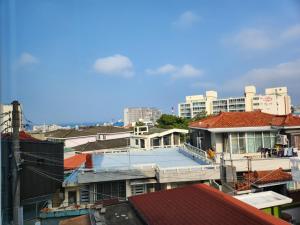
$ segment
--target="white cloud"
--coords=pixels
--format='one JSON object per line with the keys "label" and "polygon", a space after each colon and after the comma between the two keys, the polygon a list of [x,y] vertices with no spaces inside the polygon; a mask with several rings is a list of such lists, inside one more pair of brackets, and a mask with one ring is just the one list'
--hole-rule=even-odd
{"label": "white cloud", "polygon": [[18,63],[21,66],[23,66],[32,64],[36,64],[40,61],[38,59],[31,54],[27,52],[25,52],[21,54],[19,58]]}
{"label": "white cloud", "polygon": [[133,76],[134,74],[133,64],[131,60],[127,57],[119,54],[118,54],[111,56],[102,58],[98,58],[95,62],[93,67],[96,72],[100,74],[106,75],[110,75],[121,76],[128,78]]}
{"label": "white cloud", "polygon": [[156,75],[164,74],[168,74],[176,72],[177,70],[176,66],[175,66],[171,64],[168,64],[164,65],[156,69],[148,69],[147,68],[146,73]]}
{"label": "white cloud", "polygon": [[283,39],[287,40],[300,39],[300,24],[297,24],[288,28],[284,31],[281,33],[280,37]]}
{"label": "white cloud", "polygon": [[185,13],[184,11],[174,23],[173,21],[173,25],[179,28],[188,28],[199,22],[200,22],[200,16],[199,16],[195,13],[191,11],[185,11]]}
{"label": "white cloud", "polygon": [[295,24],[297,25],[290,26],[285,29],[274,31],[276,30],[271,30],[252,28],[246,28],[241,30],[235,34],[230,37],[225,39],[223,42],[230,45],[234,46],[242,50],[265,50],[274,48],[282,46],[287,43],[296,40],[300,40],[300,24]]}
{"label": "white cloud", "polygon": [[232,88],[236,87],[240,87],[246,85],[253,84],[259,87],[286,86],[294,88],[299,85],[300,73],[300,59],[296,60],[278,64],[272,67],[262,68],[256,68],[249,71],[242,76],[238,78],[231,80],[224,84],[224,89],[228,90],[232,90]]}
{"label": "white cloud", "polygon": [[228,41],[237,46],[241,49],[250,50],[258,50],[267,49],[273,47],[275,43],[274,42],[267,32],[262,30],[252,28],[248,28],[242,30],[233,36],[233,37]]}
{"label": "white cloud", "polygon": [[186,64],[182,66],[176,66],[171,64],[168,64],[164,65],[155,69],[148,69],[147,68],[146,73],[153,75],[158,75],[169,74],[174,79],[182,78],[197,77],[201,76],[203,73],[203,71],[192,66],[193,65],[187,64]]}

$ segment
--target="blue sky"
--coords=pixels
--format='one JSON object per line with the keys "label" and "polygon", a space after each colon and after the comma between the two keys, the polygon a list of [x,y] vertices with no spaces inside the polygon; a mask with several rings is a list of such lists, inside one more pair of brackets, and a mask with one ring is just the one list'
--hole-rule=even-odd
{"label": "blue sky", "polygon": [[180,102],[184,101],[185,95],[201,94],[207,90],[217,90],[220,97],[242,96],[244,84],[253,84],[257,86],[257,91],[263,93],[264,88],[284,85],[288,86],[293,105],[300,104],[300,94],[298,90],[300,74],[300,4],[291,0],[249,1],[194,1],[182,0],[148,1],[138,0],[134,1],[74,0],[70,1],[54,0],[5,0],[1,3],[1,33],[5,34],[1,40],[1,102],[8,103],[17,98],[23,105],[26,117],[36,123],[102,121],[122,118],[124,106],[156,106],[168,114]]}

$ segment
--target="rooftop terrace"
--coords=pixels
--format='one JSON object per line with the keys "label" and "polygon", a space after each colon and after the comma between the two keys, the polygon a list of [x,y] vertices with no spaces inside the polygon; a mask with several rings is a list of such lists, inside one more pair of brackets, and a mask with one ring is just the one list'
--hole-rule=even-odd
{"label": "rooftop terrace", "polygon": [[177,167],[190,167],[202,165],[208,165],[205,161],[200,159],[201,158],[196,158],[191,155],[184,154],[184,152],[179,148],[159,148],[159,149],[143,151],[144,150],[130,150],[127,152],[113,153],[97,154],[93,154],[93,162],[94,170],[98,171],[105,170],[119,170],[132,168],[140,166],[156,166],[161,169],[168,168]]}

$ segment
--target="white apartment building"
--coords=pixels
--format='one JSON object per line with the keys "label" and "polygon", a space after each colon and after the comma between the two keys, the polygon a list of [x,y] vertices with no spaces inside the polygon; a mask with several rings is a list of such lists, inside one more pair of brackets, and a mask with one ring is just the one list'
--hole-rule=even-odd
{"label": "white apartment building", "polygon": [[143,122],[149,124],[149,123],[154,125],[157,120],[159,119],[162,114],[160,110],[156,108],[141,107],[135,108],[131,107],[133,108],[125,108],[124,111],[124,126],[133,125],[137,122]]}
{"label": "white apartment building", "polygon": [[[4,133],[12,132],[12,115],[13,105],[9,104],[0,104],[0,131]],[[20,129],[22,129],[23,123],[23,118],[21,108],[22,108],[20,104],[19,108],[20,116]]]}
{"label": "white apartment building", "polygon": [[291,99],[288,93],[287,87],[283,87],[267,88],[264,95],[256,93],[256,86],[246,86],[245,89],[244,96],[238,97],[222,98],[218,98],[218,95],[216,91],[207,91],[205,96],[203,95],[186,96],[186,102],[178,104],[178,116],[186,118],[192,118],[202,111],[206,111],[207,115],[216,114],[222,112],[238,112],[260,110],[266,113],[278,115],[285,115],[291,113]]}

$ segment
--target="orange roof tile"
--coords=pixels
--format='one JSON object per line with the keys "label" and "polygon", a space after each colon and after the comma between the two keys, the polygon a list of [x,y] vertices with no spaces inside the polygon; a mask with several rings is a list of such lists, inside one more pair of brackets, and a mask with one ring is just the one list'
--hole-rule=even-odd
{"label": "orange roof tile", "polygon": [[86,162],[87,159],[87,155],[89,154],[77,154],[64,160],[64,170],[73,170],[79,167]]}
{"label": "orange roof tile", "polygon": [[203,128],[207,129],[212,128],[223,128],[244,127],[250,127],[273,126],[300,126],[300,118],[292,115],[293,114],[283,115],[275,115],[264,113],[260,111],[254,111],[252,112],[222,112],[218,115],[210,116],[201,120],[196,121],[189,123],[189,127]]}
{"label": "orange roof tile", "polygon": [[292,175],[282,170],[282,168],[280,168],[276,170],[266,171],[256,171],[248,173],[243,173],[244,181],[236,184],[236,189],[239,191],[246,190],[250,189],[249,184],[249,183],[252,184],[254,183],[259,185],[260,184],[277,183],[275,182],[291,181],[292,179]]}

